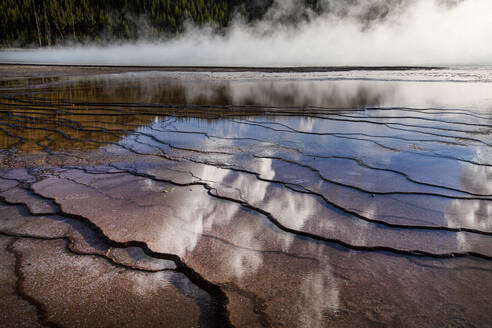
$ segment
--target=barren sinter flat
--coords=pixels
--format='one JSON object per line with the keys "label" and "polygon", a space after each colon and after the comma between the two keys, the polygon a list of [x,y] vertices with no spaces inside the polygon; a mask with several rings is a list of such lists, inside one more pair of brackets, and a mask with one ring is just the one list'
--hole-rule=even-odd
{"label": "barren sinter flat", "polygon": [[490,69],[390,69],[253,71],[246,69],[165,69],[145,68],[0,65],[0,322],[2,327],[118,327],[490,327],[492,320],[492,109]]}

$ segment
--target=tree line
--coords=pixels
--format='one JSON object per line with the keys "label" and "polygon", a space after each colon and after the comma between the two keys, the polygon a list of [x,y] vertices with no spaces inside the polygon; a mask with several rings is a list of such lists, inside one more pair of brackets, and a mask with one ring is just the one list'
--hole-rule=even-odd
{"label": "tree line", "polygon": [[[183,32],[186,20],[200,26],[207,24],[222,32],[237,14],[245,21],[250,22],[262,19],[269,9],[274,4],[274,0],[0,0],[0,47],[49,46],[68,43],[101,42],[115,40],[170,38]],[[320,11],[320,0],[298,0],[301,7],[316,12]],[[281,19],[290,24],[303,17],[303,9],[289,14]]]}
{"label": "tree line", "polygon": [[[171,37],[181,32],[185,21],[190,21],[198,25],[211,24],[217,28],[226,27],[231,20],[235,9],[245,4],[244,8],[251,9],[250,19],[255,15],[254,11],[263,6],[255,5],[255,1],[235,0],[83,0],[1,0],[0,5],[0,46],[50,46],[69,41],[76,42],[135,39],[139,37]],[[265,9],[272,0],[261,1]]]}

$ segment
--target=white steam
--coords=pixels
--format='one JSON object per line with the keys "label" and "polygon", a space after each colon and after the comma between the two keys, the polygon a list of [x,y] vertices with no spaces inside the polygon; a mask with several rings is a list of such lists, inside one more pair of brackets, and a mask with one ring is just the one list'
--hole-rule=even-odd
{"label": "white steam", "polygon": [[[0,52],[0,62],[58,63],[67,64],[145,65],[150,66],[309,66],[362,65],[439,65],[492,64],[492,0],[466,0],[454,2],[439,0],[408,0],[395,5],[384,18],[371,20],[369,25],[360,18],[360,13],[367,9],[361,5],[352,7],[340,15],[343,10],[332,6],[328,13],[320,16],[308,13],[309,19],[294,25],[277,23],[281,19],[296,11],[296,2],[291,0],[277,0],[263,20],[253,25],[248,25],[237,19],[228,30],[225,36],[214,34],[211,28],[188,27],[186,32],[175,40],[158,42],[140,41],[132,43],[104,46],[84,46],[40,49],[34,50]],[[379,0],[370,0],[371,6],[386,2]]]}

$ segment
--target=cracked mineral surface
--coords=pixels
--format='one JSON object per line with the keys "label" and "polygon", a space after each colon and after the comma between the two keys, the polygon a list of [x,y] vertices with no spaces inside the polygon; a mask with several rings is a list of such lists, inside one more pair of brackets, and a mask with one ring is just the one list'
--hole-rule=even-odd
{"label": "cracked mineral surface", "polygon": [[0,65],[0,327],[381,327],[491,327],[492,319],[492,70],[486,68],[389,70],[260,71],[207,69],[175,71],[143,68],[32,66]]}

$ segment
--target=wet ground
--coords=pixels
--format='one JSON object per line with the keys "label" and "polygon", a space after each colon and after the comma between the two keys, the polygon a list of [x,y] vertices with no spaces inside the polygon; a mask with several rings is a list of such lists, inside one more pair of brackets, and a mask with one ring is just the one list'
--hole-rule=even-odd
{"label": "wet ground", "polygon": [[492,319],[492,70],[483,68],[389,70],[251,71],[247,70],[175,71],[151,69],[19,66],[0,65],[0,308],[0,326],[131,327],[491,327]]}

